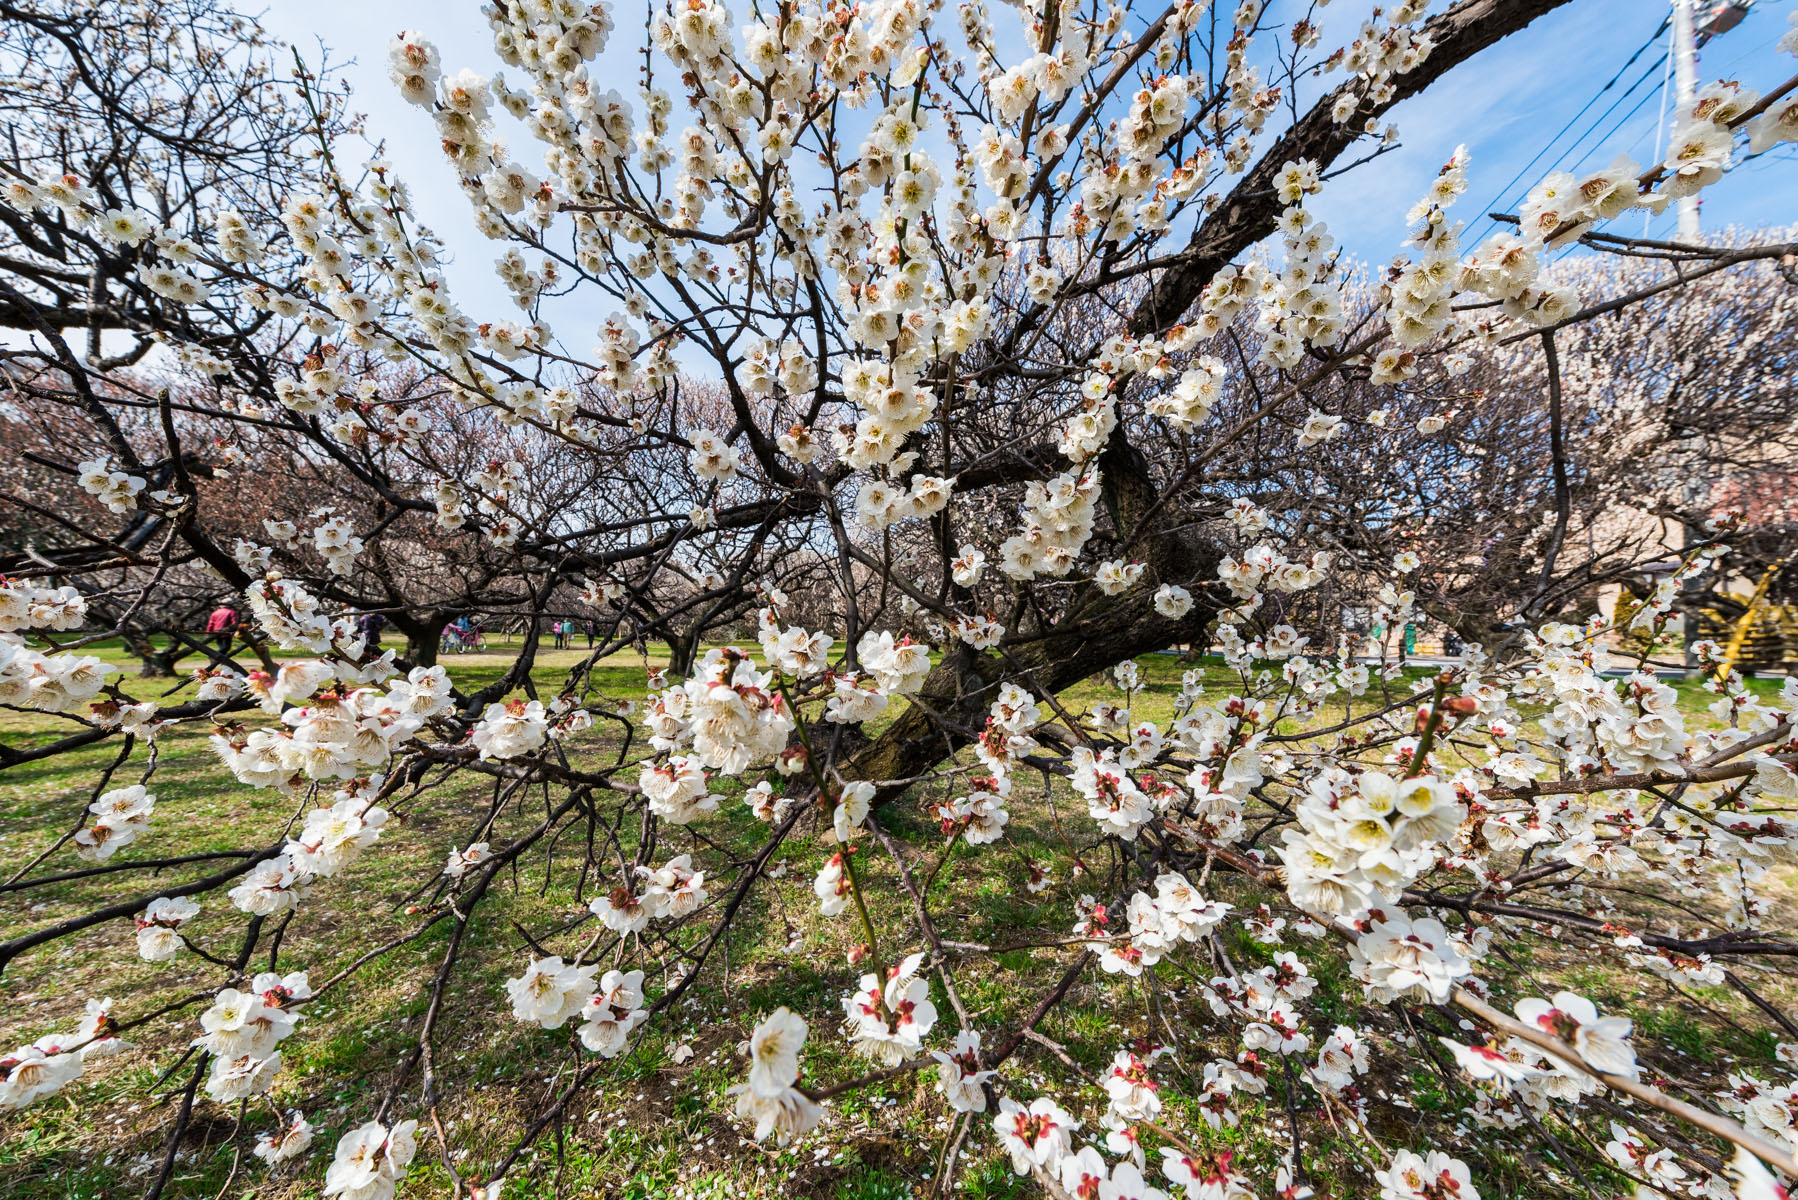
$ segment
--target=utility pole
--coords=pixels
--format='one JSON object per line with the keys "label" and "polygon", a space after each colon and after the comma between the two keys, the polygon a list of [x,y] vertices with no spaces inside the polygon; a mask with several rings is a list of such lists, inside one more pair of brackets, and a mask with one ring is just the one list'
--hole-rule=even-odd
{"label": "utility pole", "polygon": [[[1753,6],[1756,0],[1727,0],[1705,6],[1701,30],[1695,27],[1694,0],[1672,0],[1671,41],[1678,123],[1689,119],[1697,84],[1696,56],[1700,35],[1706,41],[1735,27]],[[1681,498],[1686,517],[1682,522],[1682,551],[1688,550],[1705,532],[1692,518],[1703,505],[1707,491],[1694,461],[1693,469],[1685,470]],[[1692,648],[1701,633],[1698,606],[1704,590],[1702,583],[1695,578],[1686,584],[1681,600],[1685,649],[1684,660],[1689,673],[1697,664]],[[1677,200],[1678,240],[1687,244],[1699,242],[1701,234],[1698,196],[1688,195]],[[1702,437],[1689,433],[1680,443],[1696,460],[1702,445]]]}
{"label": "utility pole", "polygon": [[[1696,36],[1693,14],[1693,0],[1673,0],[1673,15],[1671,32],[1675,77],[1678,121],[1682,123],[1688,118],[1696,89]],[[1678,199],[1678,240],[1689,243],[1696,242],[1700,235],[1699,202],[1695,194]]]}
{"label": "utility pole", "polygon": [[[1673,0],[1671,34],[1676,93],[1676,128],[1688,119],[1696,91],[1696,41],[1693,17],[1693,0]],[[1693,647],[1701,635],[1698,607],[1704,588],[1695,578],[1685,583],[1680,601],[1683,619],[1684,664],[1689,674],[1698,665]],[[1704,534],[1691,517],[1703,495],[1695,470],[1686,470],[1680,498],[1684,514],[1681,530],[1682,552],[1686,552]],[[1689,244],[1697,242],[1700,236],[1698,198],[1694,194],[1677,199],[1678,240]],[[1681,448],[1695,455],[1702,441],[1689,434],[1681,440]]]}

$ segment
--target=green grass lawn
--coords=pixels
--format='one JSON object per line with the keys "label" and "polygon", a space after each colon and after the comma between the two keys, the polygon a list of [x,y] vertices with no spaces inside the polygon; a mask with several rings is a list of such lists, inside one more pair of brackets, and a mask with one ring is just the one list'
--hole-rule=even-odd
{"label": "green grass lawn", "polygon": [[[952,1125],[926,1071],[837,1098],[817,1132],[785,1149],[750,1144],[724,1092],[747,1071],[737,1047],[758,1015],[784,1003],[810,1022],[804,1082],[825,1085],[865,1072],[837,1032],[841,998],[858,976],[846,953],[863,936],[851,917],[821,919],[809,885],[830,848],[798,835],[779,851],[780,877],[761,883],[701,982],[629,1055],[614,1062],[509,1176],[505,1196],[708,1197],[840,1196],[857,1200],[925,1195]],[[273,1126],[269,1107],[252,1108],[243,1122],[203,1097],[170,1196],[316,1196],[337,1134],[373,1116],[397,1061],[413,1045],[450,927],[443,921],[330,990],[285,1043],[275,1103],[305,1110],[320,1132],[302,1161],[270,1172],[246,1153],[251,1133]],[[531,956],[519,928],[540,932],[582,918],[593,889],[574,849],[527,856],[486,901],[471,928],[437,1039],[442,1113],[464,1177],[480,1178],[585,1060],[569,1037],[514,1022],[501,987]],[[94,1064],[83,1082],[25,1112],[0,1118],[0,1193],[8,1197],[109,1197],[136,1194],[153,1174],[182,1074],[145,1094],[179,1056],[167,1046],[198,1034],[196,1006],[141,1032],[145,1048]],[[419,928],[409,900],[488,814],[494,782],[461,773],[415,797],[353,868],[318,884],[281,941],[284,970],[307,969],[316,987],[366,950]],[[1741,1061],[1767,1067],[1773,1044],[1755,1013],[1723,989],[1673,989],[1613,971],[1578,947],[1544,937],[1526,942],[1493,981],[1500,996],[1572,985],[1634,1018],[1656,1041],[1644,1053],[1666,1072],[1697,1079]],[[956,850],[929,895],[943,937],[1005,946],[1065,938],[1084,880],[1026,772],[1002,844]],[[128,920],[22,954],[0,981],[0,1037],[20,1042],[73,1026],[87,996],[110,995],[126,1017],[215,984],[220,971],[191,955],[158,965],[138,961]],[[1090,970],[1042,1028],[1089,1072],[1138,1037],[1179,1046],[1169,1076],[1197,1075],[1213,1052],[1235,1054],[1235,1038],[1217,1029],[1193,979],[1174,970],[1139,982]],[[237,784],[211,754],[202,731],[184,726],[158,742],[152,830],[120,855],[148,858],[267,844],[291,813],[293,801]],[[116,744],[0,771],[0,859],[14,871],[67,831]],[[1471,1099],[1464,1078],[1437,1076],[1421,1058],[1387,1051],[1368,1080],[1374,1132],[1387,1147],[1429,1148]],[[976,1026],[989,1037],[1016,1026],[1077,950],[1040,946],[959,963],[951,969]],[[203,863],[150,881],[129,872],[0,895],[0,925],[8,935],[216,869]],[[1576,1177],[1528,1130],[1482,1137],[1475,1178],[1485,1197],[1582,1194]],[[1289,1149],[1284,1100],[1273,1091],[1234,1128],[1214,1133],[1186,1102],[1173,1100],[1163,1122],[1196,1144],[1234,1148],[1250,1177],[1268,1180]],[[1299,1101],[1301,1136],[1320,1196],[1366,1195],[1378,1149],[1337,1131],[1315,1102]],[[1394,1015],[1362,1001],[1334,946],[1288,939],[1318,976],[1330,1018],[1396,1032]],[[1031,1049],[1008,1064],[1008,1094],[1079,1096],[1090,1137],[1105,1098],[1051,1054]],[[1036,1195],[998,1152],[987,1119],[969,1140],[954,1195],[976,1197]],[[916,950],[923,942],[890,859],[875,852],[866,879],[885,946]],[[944,848],[925,805],[945,797],[936,784],[882,813],[880,821],[918,852],[910,864],[919,879],[935,872]],[[1184,664],[1172,656],[1147,655],[1135,715],[1166,723]],[[767,828],[730,799],[696,831],[738,857],[759,845]],[[591,688],[610,699],[643,697],[644,660],[615,654],[590,673]],[[217,894],[188,930],[209,951],[228,958],[242,917]],[[54,716],[0,711],[0,738],[15,746],[61,735],[71,727]],[[464,690],[498,678],[516,646],[443,660]],[[449,1181],[425,1130],[405,1195],[445,1196]],[[499,846],[542,818],[542,794],[529,792],[504,806],[489,840]],[[618,726],[603,720],[564,747],[576,765],[612,762]],[[532,675],[542,695],[555,695],[585,651],[543,651]],[[131,675],[136,660],[111,646],[133,696],[177,703],[190,687]],[[1282,900],[1234,876],[1214,874],[1207,891],[1242,908]],[[1061,697],[1072,710],[1122,697],[1106,679],[1088,680]],[[1234,933],[1227,948],[1240,969],[1268,961],[1276,950]],[[657,860],[697,844],[693,830],[664,829]],[[1024,889],[1029,859],[1048,869],[1053,884],[1036,896]],[[1767,993],[1790,1002],[1798,993],[1783,976],[1756,972]],[[1711,696],[1682,683],[1681,706],[1700,721]],[[398,1115],[419,1115],[417,1073],[394,1102]],[[1214,661],[1206,667],[1208,692],[1231,692],[1238,683]],[[551,943],[569,955],[590,935],[590,918]],[[955,1020],[937,984],[942,1020],[929,1043],[947,1044]],[[39,874],[80,866],[65,848]],[[1412,1096],[1412,1108],[1387,1106],[1378,1092]],[[119,779],[143,769],[141,747]],[[1316,728],[1341,718],[1340,707],[1314,719]],[[700,928],[675,932],[689,950]]]}

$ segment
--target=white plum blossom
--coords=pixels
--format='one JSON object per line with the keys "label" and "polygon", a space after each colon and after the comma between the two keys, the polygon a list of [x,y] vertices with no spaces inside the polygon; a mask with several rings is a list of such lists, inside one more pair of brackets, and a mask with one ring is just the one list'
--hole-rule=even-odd
{"label": "white plum blossom", "polygon": [[93,821],[74,835],[75,850],[79,856],[90,861],[102,862],[147,831],[151,815],[156,805],[156,797],[141,784],[110,790],[103,793],[89,805],[88,811],[95,816]]}
{"label": "white plum blossom", "polygon": [[559,1029],[582,1010],[594,994],[594,981],[599,972],[599,966],[582,966],[566,963],[558,956],[533,960],[522,976],[507,981],[506,990],[511,1000],[513,1015],[518,1021],[535,1023],[546,1029]]}
{"label": "white plum blossom", "polygon": [[1364,984],[1370,1001],[1385,1002],[1406,998],[1444,1004],[1458,980],[1467,976],[1471,969],[1440,921],[1430,917],[1411,922],[1398,917],[1377,922],[1351,945],[1351,965],[1357,978]]}
{"label": "white plum blossom", "polygon": [[996,1072],[981,1067],[981,1037],[976,1031],[963,1029],[958,1031],[950,1051],[932,1050],[931,1055],[938,1063],[938,1086],[949,1106],[959,1112],[985,1112],[987,1107],[984,1085]]}
{"label": "white plum blossom", "polygon": [[1157,591],[1155,598],[1155,609],[1163,616],[1173,620],[1178,620],[1186,616],[1193,608],[1193,598],[1185,588],[1169,584],[1163,584]]}
{"label": "white plum blossom", "polygon": [[1479,1193],[1473,1184],[1466,1164],[1440,1152],[1432,1151],[1426,1156],[1406,1150],[1398,1150],[1385,1170],[1375,1171],[1375,1179],[1380,1185],[1380,1200],[1431,1200],[1443,1196],[1453,1196],[1460,1200],[1479,1200]]}
{"label": "white plum blossom", "polygon": [[937,1020],[937,1009],[929,997],[929,984],[917,975],[923,956],[915,954],[891,969],[884,986],[876,974],[863,975],[858,990],[843,998],[845,1032],[857,1051],[890,1066],[921,1051],[923,1040]]}
{"label": "white plum blossom", "polygon": [[688,915],[698,909],[707,899],[704,871],[693,870],[690,855],[683,854],[670,859],[663,867],[653,870],[638,867],[638,873],[644,882],[640,900],[641,906],[651,917],[677,919]]}
{"label": "white plum blossom", "polygon": [[453,881],[460,881],[471,868],[478,866],[493,856],[489,842],[475,842],[461,849],[453,849],[449,852],[447,861],[443,874]]}
{"label": "white plum blossom", "polygon": [[315,1129],[300,1111],[292,1110],[283,1124],[274,1131],[258,1133],[252,1153],[271,1167],[302,1155],[311,1145]]}
{"label": "white plum blossom", "polygon": [[747,1044],[751,1062],[748,1083],[734,1086],[729,1092],[737,1096],[736,1113],[741,1118],[754,1121],[756,1141],[765,1140],[772,1132],[781,1146],[811,1130],[820,1118],[820,1107],[795,1086],[799,1072],[799,1056],[807,1036],[806,1022],[783,1007],[776,1010],[754,1028]]}
{"label": "white plum blossom", "polygon": [[799,1068],[799,1054],[807,1037],[807,1026],[804,1020],[782,1006],[757,1025],[749,1040],[750,1067],[749,1086],[758,1096],[777,1097],[797,1080]]}
{"label": "white plum blossom", "polygon": [[548,720],[543,704],[537,700],[490,703],[470,737],[483,759],[505,760],[525,756],[541,748],[548,739]]}
{"label": "white plum blossom", "polygon": [[336,1145],[334,1160],[325,1174],[324,1197],[338,1196],[345,1200],[391,1200],[417,1150],[415,1133],[417,1121],[404,1120],[389,1128],[375,1121],[364,1123],[340,1137]]}
{"label": "white plum blossom", "polygon": [[1571,1044],[1585,1063],[1597,1070],[1633,1079],[1638,1073],[1635,1051],[1628,1040],[1634,1024],[1626,1017],[1600,1017],[1592,1001],[1573,993],[1561,990],[1549,1001],[1529,997],[1518,1001],[1515,1010],[1519,1019]]}
{"label": "white plum blossom", "polygon": [[606,1058],[616,1057],[625,1050],[630,1032],[648,1018],[648,1013],[643,1007],[643,972],[639,970],[625,972],[610,970],[601,978],[597,988],[581,1009],[582,1023],[578,1035],[584,1046]]}
{"label": "white plum blossom", "polygon": [[1026,1106],[1009,1097],[1002,1097],[992,1123],[1001,1147],[1009,1154],[1014,1173],[1026,1176],[1033,1167],[1044,1168],[1057,1163],[1069,1153],[1071,1136],[1080,1125],[1063,1108],[1047,1097],[1038,1098]]}
{"label": "white plum blossom", "polygon": [[639,786],[649,802],[650,809],[664,819],[680,824],[686,824],[717,809],[717,798],[710,793],[704,768],[696,756],[675,756],[659,766],[646,765],[639,776]]}
{"label": "white plum blossom", "polygon": [[136,943],[139,956],[146,961],[157,962],[172,959],[185,947],[178,929],[182,926],[200,913],[200,905],[190,899],[160,897],[151,901],[136,919]]}
{"label": "white plum blossom", "polygon": [[0,1057],[0,1111],[22,1109],[41,1099],[55,1094],[82,1075],[83,1062],[81,1054],[63,1051],[58,1040],[53,1037],[20,1047]]}

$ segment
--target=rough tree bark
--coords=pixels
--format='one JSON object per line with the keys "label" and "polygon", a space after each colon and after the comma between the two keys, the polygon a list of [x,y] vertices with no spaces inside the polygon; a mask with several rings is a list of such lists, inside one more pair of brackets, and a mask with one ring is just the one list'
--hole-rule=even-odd
{"label": "rough tree bark", "polygon": [[[1154,334],[1178,323],[1216,273],[1233,258],[1274,231],[1281,208],[1273,182],[1287,162],[1308,157],[1326,169],[1363,136],[1364,122],[1423,90],[1454,67],[1569,0],[1467,0],[1425,23],[1435,48],[1419,68],[1394,78],[1395,94],[1384,104],[1363,103],[1348,121],[1336,122],[1330,114],[1334,100],[1352,81],[1321,99],[1275,143],[1193,236],[1176,263],[1163,272],[1130,317],[1129,329],[1139,337]],[[1039,693],[1053,694],[1117,662],[1191,638],[1217,615],[1200,594],[1189,616],[1177,623],[1155,613],[1149,588],[1141,594],[1112,601],[1091,601],[1081,617],[1011,653],[1014,669]],[[966,731],[940,729],[927,711],[960,715],[975,727],[1008,665],[1001,659],[957,653],[946,656],[927,679],[915,702],[879,736],[849,757],[841,771],[848,779],[895,780],[919,775],[971,741]],[[1118,530],[1133,531],[1144,515],[1156,511],[1157,494],[1121,422],[1100,461]],[[1215,570],[1216,560],[1186,534],[1151,533],[1135,543],[1156,575],[1175,580],[1203,578]],[[883,789],[877,802],[889,802],[905,790],[896,786]]]}

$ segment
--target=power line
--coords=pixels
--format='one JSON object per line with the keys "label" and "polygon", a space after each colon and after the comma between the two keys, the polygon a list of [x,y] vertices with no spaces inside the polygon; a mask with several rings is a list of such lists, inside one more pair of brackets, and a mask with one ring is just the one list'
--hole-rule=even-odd
{"label": "power line", "polygon": [[[1597,151],[1604,146],[1623,126],[1629,122],[1647,101],[1658,94],[1651,90],[1644,93],[1634,106],[1596,140],[1579,159],[1568,165],[1568,172],[1575,172]],[[1662,60],[1658,60],[1585,129],[1555,164],[1558,170],[1565,157],[1573,152],[1586,138],[1600,124],[1648,78],[1667,56],[1663,55]],[[1569,242],[1554,261],[1565,257],[1577,246],[1578,242]]]}
{"label": "power line", "polygon": [[[1588,149],[1582,157],[1570,165],[1569,170],[1576,170],[1584,163],[1627,123],[1641,108],[1648,101],[1657,95],[1656,91],[1650,90],[1644,94],[1630,110],[1616,123],[1608,130],[1600,136],[1596,142]],[[1638,87],[1649,78],[1655,67],[1662,65],[1658,60],[1634,85],[1614,102],[1611,107],[1594,122],[1594,126],[1606,117]]]}
{"label": "power line", "polygon": [[[1572,116],[1540,151],[1505,183],[1494,197],[1479,209],[1480,220],[1495,225],[1486,214],[1494,210],[1510,193],[1512,188],[1546,155],[1552,150],[1564,134],[1578,122],[1606,92],[1610,90],[1647,50],[1658,41],[1671,22],[1669,15],[1648,39],[1635,51],[1609,80]],[[1600,122],[1615,106],[1614,102],[1611,108],[1599,117]],[[1483,235],[1484,228],[1476,225],[1476,230]],[[1656,60],[1654,66],[1658,67],[1665,58]],[[1582,136],[1575,138],[1574,147],[1581,140]]]}
{"label": "power line", "polygon": [[[1568,171],[1575,172],[1596,152],[1601,148],[1621,129],[1630,122],[1647,102],[1665,91],[1664,87],[1659,93],[1653,90],[1644,93],[1634,106],[1606,131],[1581,158],[1570,165]],[[1555,261],[1567,256],[1578,244],[1576,240],[1567,244]],[[1619,100],[1626,99],[1629,93],[1626,92]]]}

